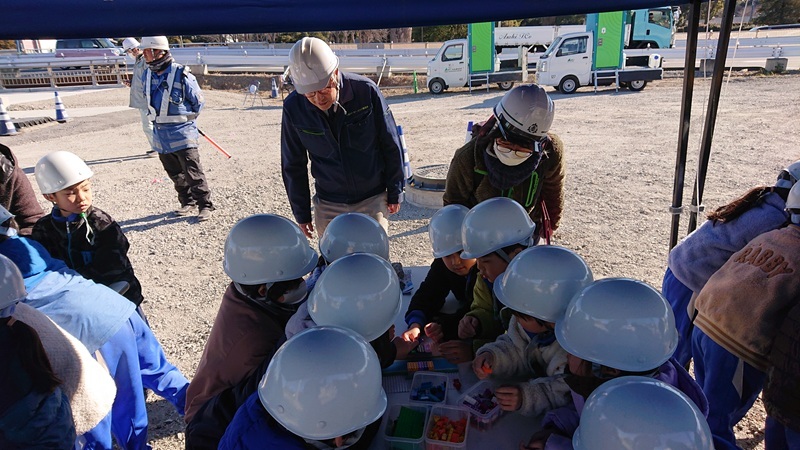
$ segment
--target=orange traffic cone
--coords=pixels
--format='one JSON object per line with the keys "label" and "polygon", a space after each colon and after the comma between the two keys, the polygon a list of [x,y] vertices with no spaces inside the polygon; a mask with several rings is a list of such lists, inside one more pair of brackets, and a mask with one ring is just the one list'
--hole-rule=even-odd
{"label": "orange traffic cone", "polygon": [[60,123],[64,123],[70,120],[67,114],[66,110],[62,101],[57,91],[56,90],[55,95],[56,122]]}
{"label": "orange traffic cone", "polygon": [[0,136],[7,136],[14,135],[18,133],[6,110],[1,97],[0,100]]}

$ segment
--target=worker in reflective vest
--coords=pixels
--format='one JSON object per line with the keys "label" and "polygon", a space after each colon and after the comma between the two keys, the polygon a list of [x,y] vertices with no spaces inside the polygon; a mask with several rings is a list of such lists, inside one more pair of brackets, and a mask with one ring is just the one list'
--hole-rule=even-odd
{"label": "worker in reflective vest", "polygon": [[177,192],[180,206],[174,213],[178,216],[186,216],[199,207],[198,220],[202,222],[211,218],[211,213],[214,209],[211,199],[211,194],[199,159],[198,144],[199,135],[195,120],[204,104],[203,96],[195,77],[190,73],[188,68],[174,62],[169,50],[169,45],[166,36],[142,37],[141,45],[148,67],[143,76],[143,85],[148,107],[148,117],[154,124],[153,150],[157,152],[164,168],[172,181]]}

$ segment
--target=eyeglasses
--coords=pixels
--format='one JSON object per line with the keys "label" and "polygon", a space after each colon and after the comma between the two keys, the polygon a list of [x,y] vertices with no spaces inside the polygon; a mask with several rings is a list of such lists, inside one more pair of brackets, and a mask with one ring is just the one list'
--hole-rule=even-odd
{"label": "eyeglasses", "polygon": [[337,78],[332,77],[326,87],[316,91],[310,92],[303,95],[308,99],[312,99],[324,93],[326,94],[335,88],[338,88]]}
{"label": "eyeglasses", "polygon": [[532,153],[539,153],[541,150],[540,144],[541,138],[532,139],[523,137],[518,134],[514,133],[510,130],[507,130],[503,123],[503,119],[497,119],[497,125],[502,137],[502,140],[515,146],[524,148],[526,150],[515,150],[500,146],[498,146],[498,150],[502,153],[510,153],[513,151],[516,156],[520,157],[524,157],[528,156]]}

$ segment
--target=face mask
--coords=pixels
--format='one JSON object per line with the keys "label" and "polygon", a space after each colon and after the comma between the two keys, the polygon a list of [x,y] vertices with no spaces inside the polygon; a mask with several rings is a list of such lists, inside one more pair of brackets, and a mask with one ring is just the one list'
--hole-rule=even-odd
{"label": "face mask", "polygon": [[302,282],[295,288],[284,293],[283,298],[282,304],[289,305],[295,304],[301,301],[305,298],[307,292],[307,288],[306,281],[302,279]]}
{"label": "face mask", "polygon": [[522,163],[528,159],[533,154],[528,152],[527,156],[519,156],[513,151],[507,148],[499,146],[496,140],[493,144],[493,150],[494,154],[501,163],[507,166],[516,166]]}

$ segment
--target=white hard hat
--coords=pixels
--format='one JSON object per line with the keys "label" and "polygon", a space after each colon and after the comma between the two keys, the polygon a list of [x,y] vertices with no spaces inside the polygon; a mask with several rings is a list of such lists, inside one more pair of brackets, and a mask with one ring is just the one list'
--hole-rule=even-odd
{"label": "white hard hat", "polygon": [[363,253],[357,253],[340,258],[328,266],[323,272],[309,296],[308,303],[309,314],[316,324],[341,326],[355,331],[369,341],[376,339],[389,329],[400,312],[402,304],[402,294],[396,272],[387,261],[374,255]]}
{"label": "white hard hat", "polygon": [[55,151],[44,156],[37,163],[34,170],[36,180],[42,194],[51,194],[67,188],[90,178],[94,175],[92,171],[80,157],[68,151]]}
{"label": "white hard hat", "polygon": [[507,92],[494,109],[494,114],[504,133],[519,137],[523,141],[533,141],[546,135],[553,121],[554,105],[552,100],[544,89],[534,84],[518,86]]}
{"label": "white hard hat", "polygon": [[796,161],[781,171],[779,175],[775,187],[790,188],[800,179],[800,161]]}
{"label": "white hard hat", "polygon": [[140,48],[145,49],[156,49],[168,51],[169,49],[169,44],[168,40],[166,36],[149,36],[145,37],[142,37]]}
{"label": "white hard hat", "polygon": [[295,223],[283,217],[271,214],[260,214],[251,216],[241,220],[232,227],[225,242],[223,267],[226,274],[235,282],[246,285],[255,285],[297,279],[311,272],[318,262],[318,254],[310,247],[306,237]]}
{"label": "white hard hat", "polygon": [[623,278],[608,278],[593,282],[571,300],[562,320],[556,323],[556,338],[563,349],[581,359],[623,371],[642,372],[656,369],[671,357],[677,345],[678,337],[673,312],[670,306],[659,292],[644,282]]}
{"label": "white hard hat", "polygon": [[374,350],[362,337],[350,330],[331,326],[318,326],[300,332],[283,344],[274,355],[258,387],[258,393],[261,403],[272,417],[290,432],[305,439],[322,440],[335,438],[363,428],[379,419],[387,407],[387,398],[382,386],[382,377],[380,363]]}
{"label": "white hard hat", "polygon": [[576,253],[571,250],[557,246],[536,246],[523,251],[513,258],[501,278],[494,283],[493,290],[498,299],[505,305],[512,309],[548,322],[556,322],[562,319],[567,306],[573,297],[580,292],[593,281],[593,275],[586,262]]}
{"label": "white hard hat", "polygon": [[443,207],[434,214],[431,219],[429,225],[429,236],[433,250],[433,254],[435,258],[441,258],[463,250],[461,235],[461,230],[464,219],[469,209],[462,205],[452,204]]}
{"label": "white hard hat", "polygon": [[530,245],[535,226],[527,212],[517,201],[504,197],[496,197],[485,200],[474,207],[466,214],[462,226],[462,242],[464,250],[460,256],[464,259],[469,259],[482,257],[513,244]]}
{"label": "white hard hat", "polygon": [[800,225],[800,183],[795,183],[788,195],[786,203],[786,210],[791,216],[791,221],[792,223]]}
{"label": "white hard hat", "polygon": [[636,376],[626,376],[611,380],[601,385],[588,397],[580,417],[580,424],[573,436],[572,443],[575,450],[600,450],[637,449],[660,450],[714,450],[712,435],[706,419],[692,400],[677,388],[656,379]]}
{"label": "white hard hat", "polygon": [[0,254],[0,311],[23,300],[27,295],[22,274],[14,262],[4,255]]}
{"label": "white hard hat", "polygon": [[123,40],[122,48],[123,47],[124,52],[140,47],[140,43],[134,38],[132,37],[128,37]]}
{"label": "white hard hat", "polygon": [[346,213],[337,216],[330,222],[319,242],[320,254],[330,263],[346,255],[358,252],[369,253],[379,256],[388,261],[389,257],[389,242],[387,234],[383,227],[373,218],[361,213]]}
{"label": "white hard hat", "polygon": [[327,86],[332,75],[339,66],[339,59],[325,42],[317,38],[311,37],[304,37],[292,46],[289,56],[289,67],[295,89],[299,94],[305,94],[323,89]]}

